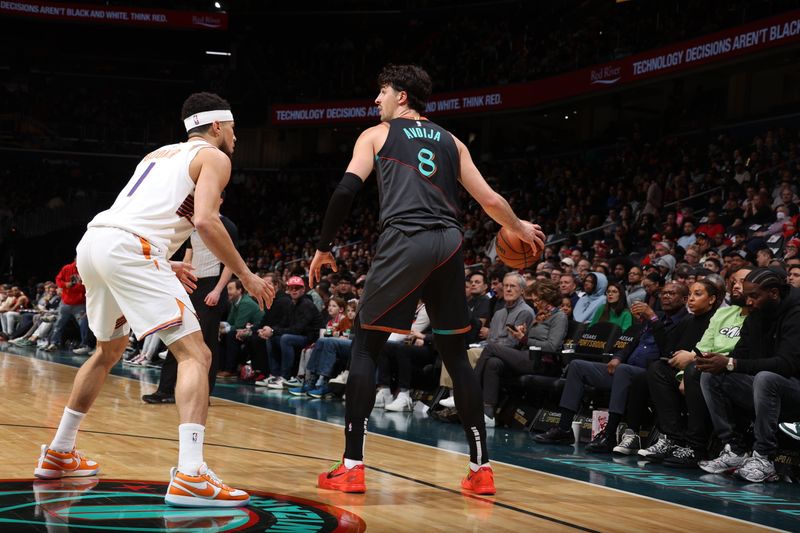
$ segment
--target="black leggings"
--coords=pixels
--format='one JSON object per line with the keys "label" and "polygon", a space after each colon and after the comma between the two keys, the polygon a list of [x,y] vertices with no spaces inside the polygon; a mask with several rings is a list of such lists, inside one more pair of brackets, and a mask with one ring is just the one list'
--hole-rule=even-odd
{"label": "black leggings", "polygon": [[[360,327],[360,322],[357,318],[354,328],[355,339],[353,343],[350,364],[350,370],[346,388],[346,402],[345,431],[346,445],[344,458],[354,460],[363,460],[364,439],[369,415],[374,407],[375,395],[375,371],[377,358],[390,333],[376,330],[366,330]],[[446,335],[435,334],[435,344],[445,366],[453,379],[456,406],[469,444],[471,462],[480,465],[489,462],[483,413],[480,384],[467,359],[464,334]]]}

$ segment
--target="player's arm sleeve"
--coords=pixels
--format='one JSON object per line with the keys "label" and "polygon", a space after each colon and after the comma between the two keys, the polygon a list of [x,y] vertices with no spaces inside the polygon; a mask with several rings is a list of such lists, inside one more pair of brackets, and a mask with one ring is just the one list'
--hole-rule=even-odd
{"label": "player's arm sleeve", "polygon": [[330,199],[324,219],[319,241],[317,245],[318,250],[324,252],[330,251],[337,232],[349,212],[354,198],[360,189],[363,183],[362,179],[357,175],[351,172],[346,172],[342,178]]}

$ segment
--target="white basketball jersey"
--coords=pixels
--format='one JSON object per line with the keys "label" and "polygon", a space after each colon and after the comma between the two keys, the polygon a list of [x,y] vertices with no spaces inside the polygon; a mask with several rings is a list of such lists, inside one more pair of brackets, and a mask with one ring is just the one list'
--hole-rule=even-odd
{"label": "white basketball jersey", "polygon": [[133,175],[109,209],[96,215],[87,227],[115,227],[128,231],[146,239],[153,245],[166,252],[166,257],[170,257],[190,235],[193,229],[194,201],[195,184],[189,174],[189,166],[199,149],[213,146],[203,140],[197,139],[182,143],[164,146],[147,155],[138,165]]}

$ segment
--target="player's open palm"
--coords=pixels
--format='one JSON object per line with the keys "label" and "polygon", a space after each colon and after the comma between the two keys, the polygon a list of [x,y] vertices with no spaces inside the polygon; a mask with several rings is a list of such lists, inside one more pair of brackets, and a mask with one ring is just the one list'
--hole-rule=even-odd
{"label": "player's open palm", "polygon": [[262,310],[271,306],[275,294],[275,290],[272,284],[268,281],[250,272],[241,279],[242,284],[249,295],[256,300]]}
{"label": "player's open palm", "polygon": [[316,283],[321,279],[321,267],[327,265],[335,272],[337,271],[337,267],[335,259],[331,253],[332,252],[324,252],[317,250],[313,258],[309,268],[309,287],[311,288],[315,287]]}

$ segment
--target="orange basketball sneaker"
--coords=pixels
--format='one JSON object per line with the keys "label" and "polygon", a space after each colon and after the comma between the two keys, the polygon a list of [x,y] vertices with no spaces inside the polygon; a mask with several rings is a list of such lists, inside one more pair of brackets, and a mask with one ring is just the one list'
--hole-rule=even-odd
{"label": "orange basketball sneaker", "polygon": [[50,449],[44,443],[41,447],[41,454],[34,472],[35,477],[42,479],[59,479],[65,477],[75,477],[92,476],[98,473],[100,468],[97,462],[85,458],[81,453],[74,449],[70,452],[60,452]]}
{"label": "orange basketball sneaker", "polygon": [[176,468],[171,469],[171,479],[165,498],[165,502],[170,505],[188,507],[236,507],[246,505],[249,501],[249,495],[243,491],[226,486],[203,462],[196,477],[181,472]]}
{"label": "orange basketball sneaker", "polygon": [[481,466],[478,471],[474,472],[470,469],[468,475],[462,480],[461,484],[462,488],[473,492],[480,495],[494,495],[496,491],[493,478],[493,471],[491,467],[487,466]]}
{"label": "orange basketball sneaker", "polygon": [[318,476],[318,487],[324,489],[337,490],[348,493],[363,493],[366,491],[365,478],[365,469],[363,464],[358,465],[349,469],[345,467],[344,462],[341,461],[334,464],[329,471]]}

